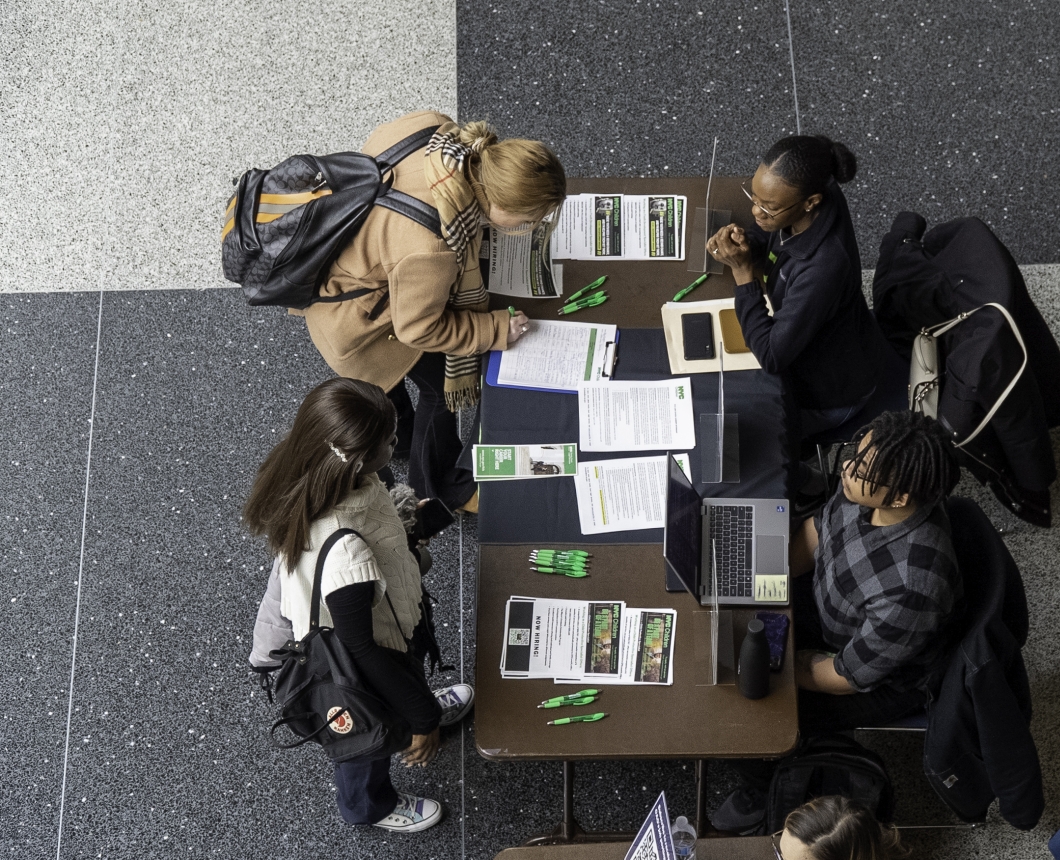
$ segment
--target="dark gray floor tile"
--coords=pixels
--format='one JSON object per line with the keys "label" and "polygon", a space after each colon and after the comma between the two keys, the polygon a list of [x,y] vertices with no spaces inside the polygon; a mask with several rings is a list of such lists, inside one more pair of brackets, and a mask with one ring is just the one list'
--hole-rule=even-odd
{"label": "dark gray floor tile", "polygon": [[[271,310],[247,310],[236,291],[109,295],[104,307],[93,490],[91,494],[81,637],[64,856],[203,856],[312,857],[338,849],[351,856],[378,856],[390,834],[346,828],[335,810],[329,767],[318,750],[272,752],[265,734],[273,713],[249,679],[246,662],[254,616],[265,582],[269,557],[261,541],[243,532],[239,510],[264,453],[285,433],[305,392],[330,374],[310,343],[302,322]],[[448,803],[458,796],[457,764],[397,775],[398,786],[428,787]],[[437,856],[457,854],[458,814],[437,830]],[[458,746],[444,754],[459,763]]]}
{"label": "dark gray floor tile", "polygon": [[1060,260],[1060,215],[1047,190],[1055,181],[1058,169],[1053,144],[1060,107],[1054,97],[1060,82],[1060,59],[1055,48],[1060,36],[1060,18],[1036,2],[1000,5],[980,0],[961,4],[900,2],[883,5],[830,1],[792,4],[794,45],[803,132],[826,134],[849,145],[860,160],[859,176],[847,187],[865,266],[874,266],[880,240],[899,210],[919,211],[931,224],[972,214],[986,220],[1022,264]]}
{"label": "dark gray floor tile", "polygon": [[690,4],[678,1],[643,4],[621,2],[537,4],[499,4],[482,0],[461,0],[458,4],[458,88],[460,117],[465,120],[487,118],[496,124],[502,136],[540,138],[555,148],[570,176],[622,176],[701,175],[709,171],[713,137],[719,136],[717,170],[722,174],[752,173],[760,154],[778,137],[795,126],[786,22],[777,4]]}
{"label": "dark gray floor tile", "polygon": [[57,837],[80,552],[99,298],[97,293],[0,295],[0,329],[4,348],[0,352],[0,399],[5,405],[0,435],[0,568],[3,572],[0,594],[0,624],[15,647],[0,674],[0,785],[4,786],[0,853],[26,858],[55,856]]}

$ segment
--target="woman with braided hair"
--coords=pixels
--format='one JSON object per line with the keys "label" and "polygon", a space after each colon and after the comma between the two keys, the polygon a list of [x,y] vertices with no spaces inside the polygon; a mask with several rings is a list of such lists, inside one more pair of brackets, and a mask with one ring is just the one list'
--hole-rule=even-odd
{"label": "woman with braided hair", "polygon": [[[793,135],[780,140],[769,149],[744,192],[751,199],[756,226],[746,231],[732,223],[707,240],[708,251],[731,268],[736,282],[735,307],[747,345],[765,370],[785,376],[801,410],[803,436],[810,436],[841,425],[860,410],[874,393],[887,344],[862,294],[860,257],[847,202],[838,184],[852,180],[858,167],[854,155],[843,145],[822,136]],[[763,273],[760,284],[755,271]]]}
{"label": "woman with braided hair", "polygon": [[[420,498],[438,498],[450,508],[478,511],[472,472],[455,465],[462,448],[454,412],[477,403],[481,353],[509,348],[529,327],[523,312],[490,311],[478,261],[484,223],[502,230],[528,231],[557,211],[566,197],[565,170],[551,150],[536,140],[500,139],[485,121],[459,125],[439,112],[423,111],[407,115],[373,130],[361,151],[376,156],[415,132],[437,127],[427,144],[394,167],[392,187],[438,209],[442,236],[388,208],[374,207],[350,244],[339,254],[319,292],[322,299],[362,290],[359,298],[312,304],[304,313],[312,340],[329,366],[340,376],[372,382],[388,392],[399,413],[397,457],[409,456],[409,483]],[[408,377],[420,392],[415,410],[405,386]]]}

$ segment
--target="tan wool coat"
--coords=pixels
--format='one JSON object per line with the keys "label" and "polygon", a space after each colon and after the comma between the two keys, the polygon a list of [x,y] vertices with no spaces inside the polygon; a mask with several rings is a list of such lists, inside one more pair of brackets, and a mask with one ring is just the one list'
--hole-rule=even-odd
{"label": "tan wool coat", "polygon": [[[469,245],[463,272],[457,270],[456,257],[441,238],[401,214],[376,205],[353,240],[335,261],[319,294],[329,296],[364,288],[380,290],[346,302],[313,304],[303,312],[313,341],[330,367],[341,376],[368,381],[390,391],[427,351],[467,356],[507,347],[508,311],[478,312],[450,309],[447,304],[458,278],[481,280],[479,264],[480,236]],[[414,131],[451,121],[447,116],[430,110],[411,114],[375,129],[361,150],[376,156]],[[393,187],[435,206],[424,172],[424,149],[411,154],[395,168]],[[389,303],[374,321],[367,317],[382,295],[381,289],[389,289]]]}

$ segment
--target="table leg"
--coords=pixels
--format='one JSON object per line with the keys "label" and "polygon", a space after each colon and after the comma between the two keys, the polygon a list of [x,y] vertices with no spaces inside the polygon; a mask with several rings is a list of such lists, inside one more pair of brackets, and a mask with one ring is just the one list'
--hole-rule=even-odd
{"label": "table leg", "polygon": [[575,761],[563,761],[563,817],[561,822],[551,833],[543,834],[533,837],[523,844],[529,846],[571,843],[629,841],[635,836],[635,832],[609,831],[584,831],[574,816],[574,793]]}
{"label": "table leg", "polygon": [[712,825],[706,812],[706,802],[708,767],[708,760],[700,759],[695,762],[696,782],[696,825],[697,835],[701,838],[710,838],[718,835],[718,831]]}

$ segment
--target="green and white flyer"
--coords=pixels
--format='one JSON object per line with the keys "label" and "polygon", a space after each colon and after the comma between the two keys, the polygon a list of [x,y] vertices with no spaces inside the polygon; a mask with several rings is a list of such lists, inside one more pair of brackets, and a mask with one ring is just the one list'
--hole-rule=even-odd
{"label": "green and white flyer", "polygon": [[473,445],[474,467],[475,481],[570,476],[577,474],[577,444],[556,444],[552,445],[513,445],[509,446]]}

